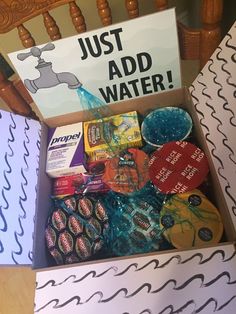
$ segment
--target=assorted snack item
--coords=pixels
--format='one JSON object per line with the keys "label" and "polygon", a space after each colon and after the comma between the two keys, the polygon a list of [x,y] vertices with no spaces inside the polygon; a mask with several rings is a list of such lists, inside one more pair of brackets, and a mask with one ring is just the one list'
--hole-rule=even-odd
{"label": "assorted snack item", "polygon": [[[166,107],[152,111],[142,120],[135,111],[55,129],[49,131],[47,167],[46,171],[52,178],[52,209],[48,219],[45,236],[49,252],[57,264],[65,264],[106,257],[121,256],[175,248],[187,248],[220,242],[223,232],[223,226],[218,209],[208,200],[207,193],[202,192],[207,185],[209,169],[206,155],[190,136],[192,132],[192,119],[184,109],[173,107]],[[78,159],[80,164],[74,164]],[[147,150],[147,145],[152,148]]]}
{"label": "assorted snack item", "polygon": [[160,224],[165,229],[164,234],[165,238],[176,248],[188,248],[194,246],[200,246],[202,245],[216,243],[220,241],[223,231],[223,226],[219,212],[213,204],[207,199],[205,195],[197,189],[188,192],[175,194],[165,203],[160,212]]}
{"label": "assorted snack item", "polygon": [[75,174],[76,173],[83,173],[86,171],[85,166],[84,150],[83,135],[83,125],[80,121],[80,123],[73,124],[49,129],[48,140],[47,161],[46,166],[46,170],[47,174],[51,177],[58,177]]}
{"label": "assorted snack item", "polygon": [[178,107],[162,107],[164,108],[159,108],[153,111],[147,115],[141,125],[142,135],[145,142],[154,147],[159,147],[166,143],[173,141],[178,141],[183,140],[187,138],[191,132],[192,128],[192,120],[188,112]]}
{"label": "assorted snack item", "polygon": [[175,142],[170,142],[165,144],[159,149],[153,153],[149,161],[150,169],[150,179],[162,193],[170,194],[181,193],[192,190],[200,185],[205,179],[209,171],[208,162],[204,152],[197,146],[186,141],[177,141]]}
{"label": "assorted snack item", "polygon": [[79,262],[89,259],[103,249],[106,243],[106,239],[109,225],[106,210],[103,205],[100,195],[86,194],[88,195],[78,195],[68,196],[61,199],[55,199],[53,211],[49,217],[46,229],[46,242],[50,253],[58,265]]}
{"label": "assorted snack item", "polygon": [[146,184],[149,179],[149,169],[148,165],[149,159],[148,155],[140,149],[133,148],[129,148],[124,150],[115,157],[108,160],[105,165],[105,172],[103,176],[103,181],[109,186],[112,191],[119,192],[123,194],[127,194],[132,193],[139,190]]}
{"label": "assorted snack item", "polygon": [[129,147],[142,147],[142,139],[138,120],[138,116],[136,111],[126,113],[122,114],[86,122],[84,122],[84,144],[86,153],[89,157],[90,161],[94,161],[107,159],[111,157],[116,157],[118,152]]}

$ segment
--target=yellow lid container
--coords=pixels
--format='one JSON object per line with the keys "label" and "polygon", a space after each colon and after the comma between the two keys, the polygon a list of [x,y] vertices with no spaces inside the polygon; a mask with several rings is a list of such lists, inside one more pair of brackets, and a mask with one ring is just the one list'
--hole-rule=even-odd
{"label": "yellow lid container", "polygon": [[180,194],[176,194],[167,201],[160,212],[160,219],[161,225],[164,229],[164,235],[169,242],[175,247],[180,249],[184,249],[196,246],[202,246],[219,242],[222,236],[223,230],[223,226],[220,214],[216,207],[211,203],[201,191],[196,189],[189,192]]}

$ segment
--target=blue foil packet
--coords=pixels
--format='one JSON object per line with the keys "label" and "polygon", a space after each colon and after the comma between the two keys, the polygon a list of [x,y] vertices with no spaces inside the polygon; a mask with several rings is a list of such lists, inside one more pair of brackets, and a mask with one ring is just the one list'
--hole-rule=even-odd
{"label": "blue foil packet", "polygon": [[160,225],[160,212],[164,202],[170,197],[157,191],[157,189],[149,181],[141,190],[129,195],[125,195],[113,192],[109,192],[104,199],[104,203],[108,213],[110,225],[110,248],[111,254],[118,256],[130,255],[144,253],[171,248],[171,245],[167,242],[163,236],[163,229]]}

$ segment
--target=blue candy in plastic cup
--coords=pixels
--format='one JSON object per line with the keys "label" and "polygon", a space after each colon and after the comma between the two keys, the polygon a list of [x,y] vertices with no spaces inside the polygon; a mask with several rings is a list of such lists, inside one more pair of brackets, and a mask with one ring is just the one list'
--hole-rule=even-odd
{"label": "blue candy in plastic cup", "polygon": [[160,147],[164,144],[173,141],[180,141],[184,140],[188,137],[192,130],[193,123],[191,118],[187,111],[181,108],[177,107],[165,107],[156,109],[147,115],[144,119],[141,126],[141,131],[144,141],[148,144],[153,147]]}

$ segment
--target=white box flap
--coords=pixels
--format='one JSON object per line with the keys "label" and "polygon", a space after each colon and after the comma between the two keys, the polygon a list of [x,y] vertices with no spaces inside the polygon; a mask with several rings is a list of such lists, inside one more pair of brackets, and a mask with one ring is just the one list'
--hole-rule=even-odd
{"label": "white box flap", "polygon": [[37,273],[37,278],[35,302],[35,313],[50,314],[54,312],[58,313],[71,313],[90,314],[99,313],[108,314],[133,313],[137,314],[166,313],[181,313],[185,314],[196,313],[210,314],[214,312],[225,314],[234,313],[236,305],[235,287],[236,281],[235,269],[236,257],[234,245],[221,245],[216,248],[208,248],[140,257],[127,258],[119,261],[113,261],[54,270],[45,271]]}
{"label": "white box flap", "polygon": [[200,122],[214,163],[215,169],[217,169],[219,181],[227,203],[235,229],[236,231],[236,142],[235,138],[236,134],[236,22],[230,30],[203,69],[197,77],[190,88],[192,99],[199,117]]}
{"label": "white box flap", "polygon": [[126,100],[181,87],[181,77],[175,9],[170,9],[113,25],[59,40],[55,42],[8,54],[18,73],[32,97],[44,119],[80,111],[86,108],[83,99],[79,98],[78,93],[81,97],[80,83],[83,89],[99,99],[102,104],[107,104]]}
{"label": "white box flap", "polygon": [[40,133],[41,127],[40,122],[7,112],[0,110],[0,141],[1,145],[0,156],[0,251],[0,265],[32,264],[32,250],[34,223],[34,219],[36,200],[37,185],[40,142]]}

